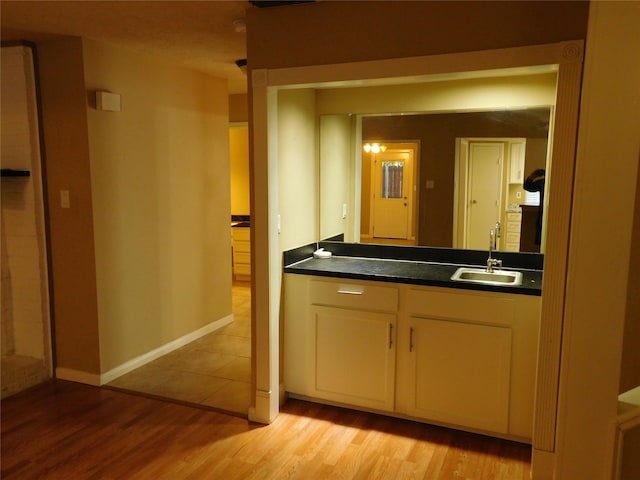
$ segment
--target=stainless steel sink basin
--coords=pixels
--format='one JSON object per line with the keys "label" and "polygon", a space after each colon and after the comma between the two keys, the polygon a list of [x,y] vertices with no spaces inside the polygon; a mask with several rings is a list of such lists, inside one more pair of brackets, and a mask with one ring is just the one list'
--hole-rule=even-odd
{"label": "stainless steel sink basin", "polygon": [[518,286],[522,284],[522,273],[513,271],[501,270],[494,270],[492,273],[483,268],[459,267],[452,276],[451,280],[477,283],[489,285]]}

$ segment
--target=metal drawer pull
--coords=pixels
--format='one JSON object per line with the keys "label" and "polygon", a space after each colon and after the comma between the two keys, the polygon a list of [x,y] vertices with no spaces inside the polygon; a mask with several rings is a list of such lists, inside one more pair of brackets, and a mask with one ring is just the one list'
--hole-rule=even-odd
{"label": "metal drawer pull", "polygon": [[365,292],[362,291],[348,290],[339,289],[338,292],[340,294],[357,295],[361,295]]}
{"label": "metal drawer pull", "polygon": [[393,343],[393,324],[389,324],[389,347],[391,350]]}

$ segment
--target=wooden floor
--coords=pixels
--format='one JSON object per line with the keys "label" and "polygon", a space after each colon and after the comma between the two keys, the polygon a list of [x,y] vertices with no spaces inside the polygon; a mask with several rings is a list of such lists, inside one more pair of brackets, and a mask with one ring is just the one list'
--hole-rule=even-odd
{"label": "wooden floor", "polygon": [[128,479],[350,479],[466,479],[521,480],[529,478],[530,446],[371,414],[290,400],[274,423],[268,426],[255,425],[244,419],[211,411],[126,393],[57,380],[3,400],[1,407],[1,479]]}

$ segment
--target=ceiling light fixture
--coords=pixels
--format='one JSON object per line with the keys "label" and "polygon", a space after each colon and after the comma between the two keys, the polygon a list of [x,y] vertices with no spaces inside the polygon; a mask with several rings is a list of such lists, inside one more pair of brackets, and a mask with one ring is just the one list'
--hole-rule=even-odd
{"label": "ceiling light fixture", "polygon": [[377,143],[376,143],[371,144],[367,143],[363,145],[364,152],[368,153],[373,152],[371,153],[377,154],[381,152],[385,152],[387,148],[385,145],[381,145]]}

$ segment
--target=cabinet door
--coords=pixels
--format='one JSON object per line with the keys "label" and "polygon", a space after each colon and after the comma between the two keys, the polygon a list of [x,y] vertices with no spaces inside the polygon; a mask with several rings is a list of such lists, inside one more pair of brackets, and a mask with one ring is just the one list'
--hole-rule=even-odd
{"label": "cabinet door", "polygon": [[368,312],[329,307],[315,307],[311,308],[315,326],[315,391],[311,394],[315,397],[353,405],[391,411],[394,405],[395,335],[396,316],[391,314]]}
{"label": "cabinet door", "polygon": [[525,154],[526,144],[523,140],[518,142],[509,142],[509,148],[510,162],[509,183],[522,185],[524,181]]}
{"label": "cabinet door", "polygon": [[512,333],[510,328],[410,317],[408,330],[401,333],[408,335],[408,344],[401,343],[406,352],[401,351],[398,372],[401,376],[396,401],[398,411],[417,417],[444,423],[506,434],[508,430],[510,383],[511,348]]}

